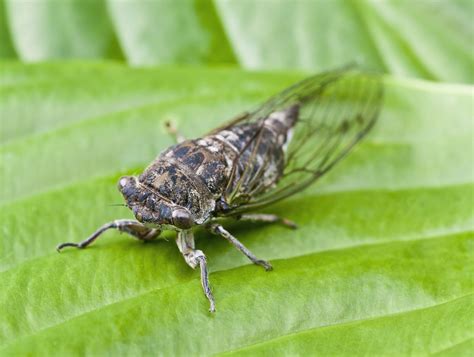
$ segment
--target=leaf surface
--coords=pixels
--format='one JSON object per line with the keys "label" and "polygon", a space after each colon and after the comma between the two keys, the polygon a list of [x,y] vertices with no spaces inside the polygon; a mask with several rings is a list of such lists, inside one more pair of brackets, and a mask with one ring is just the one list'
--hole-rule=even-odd
{"label": "leaf surface", "polygon": [[59,1],[53,0],[31,1],[1,0],[5,3],[8,27],[3,31],[9,31],[20,59],[27,62],[66,58],[122,58],[121,51],[109,19],[105,0],[88,1]]}
{"label": "leaf surface", "polygon": [[226,30],[240,63],[246,68],[304,68],[314,71],[328,69],[354,61],[368,68],[375,69],[398,75],[444,81],[472,83],[474,57],[472,49],[474,30],[471,19],[474,9],[472,1],[441,1],[419,0],[385,1],[373,0],[291,1],[283,0],[255,2],[251,0],[215,0]]}
{"label": "leaf surface", "polygon": [[118,176],[138,173],[162,150],[173,143],[162,128],[166,119],[174,120],[187,137],[196,137],[304,76],[298,72],[262,73],[230,69],[162,68],[128,69],[115,63],[22,65],[3,63],[0,86],[2,141],[0,148],[0,271],[0,349],[5,355],[124,354],[182,355],[241,354],[357,354],[466,354],[472,348],[473,240],[474,216],[472,206],[474,183],[472,161],[472,91],[466,86],[437,84],[386,77],[386,102],[379,122],[366,140],[322,180],[298,196],[268,208],[267,212],[279,214],[296,221],[300,227],[296,232],[277,226],[227,222],[227,228],[258,256],[272,261],[275,271],[267,273],[252,264],[225,241],[198,230],[197,246],[207,254],[218,312],[211,317],[200,286],[199,273],[187,267],[168,232],[163,239],[144,245],[116,232],[109,232],[89,249],[54,252],[56,243],[82,240],[105,221],[132,216],[126,208],[107,206],[122,201],[116,187]]}
{"label": "leaf surface", "polygon": [[216,12],[213,1],[205,0],[176,1],[170,0],[151,1],[139,0],[128,2],[117,0],[108,0],[108,6],[110,14],[128,61],[131,64],[176,63],[198,64],[203,63],[235,63],[235,58]]}
{"label": "leaf surface", "polygon": [[67,0],[59,2],[55,0],[31,1],[1,0],[0,6],[0,58],[17,58],[27,62],[66,58],[99,58],[124,60],[133,65],[168,64],[235,64],[248,69],[296,68],[316,72],[355,62],[366,68],[407,77],[414,77],[446,82],[473,83],[474,55],[472,49],[474,30],[472,18],[474,3],[469,0],[401,0],[397,1],[385,0],[274,0],[270,1],[236,0],[161,0],[157,1],[137,0],[131,1],[111,0],[83,1]]}

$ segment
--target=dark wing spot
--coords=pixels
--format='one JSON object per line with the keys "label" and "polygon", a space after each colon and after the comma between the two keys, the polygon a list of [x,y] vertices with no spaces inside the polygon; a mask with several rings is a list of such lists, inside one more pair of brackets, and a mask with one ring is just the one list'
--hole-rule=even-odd
{"label": "dark wing spot", "polygon": [[147,198],[145,203],[146,207],[150,209],[150,210],[154,210],[155,208],[155,201],[153,197],[151,196]]}
{"label": "dark wing spot", "polygon": [[129,186],[125,186],[122,190],[123,195],[127,198],[131,198],[130,199],[134,197],[138,194],[138,192],[137,188],[131,185],[127,185]]}
{"label": "dark wing spot", "polygon": [[160,202],[160,203],[156,209],[159,213],[161,223],[163,223],[167,224],[171,223],[171,215],[172,213],[170,207],[162,202]]}
{"label": "dark wing spot", "polygon": [[168,198],[172,197],[172,189],[169,185],[165,183],[165,184],[160,185],[158,189],[159,194],[163,196]]}
{"label": "dark wing spot", "polygon": [[168,176],[172,176],[176,175],[177,169],[175,165],[170,165],[167,169]]}
{"label": "dark wing spot", "polygon": [[189,146],[183,146],[179,148],[178,149],[173,151],[174,157],[178,158],[182,158],[184,156],[189,152],[190,148]]}
{"label": "dark wing spot", "polygon": [[213,193],[220,192],[225,185],[225,180],[226,178],[224,174],[225,169],[225,165],[219,161],[215,161],[208,163],[202,171],[200,175],[201,178],[205,183],[209,189]]}
{"label": "dark wing spot", "polygon": [[142,202],[146,201],[151,194],[151,193],[145,190],[141,190],[139,193],[138,198],[137,196],[138,201]]}
{"label": "dark wing spot", "polygon": [[346,120],[342,121],[342,122],[340,126],[340,131],[343,133],[347,132],[349,128],[349,124],[347,120]]}
{"label": "dark wing spot", "polygon": [[196,152],[183,160],[183,163],[187,165],[190,168],[194,170],[196,169],[201,165],[205,158],[204,154],[200,152]]}
{"label": "dark wing spot", "polygon": [[170,176],[169,177],[170,181],[171,181],[173,186],[176,185],[177,181],[177,175],[175,174]]}

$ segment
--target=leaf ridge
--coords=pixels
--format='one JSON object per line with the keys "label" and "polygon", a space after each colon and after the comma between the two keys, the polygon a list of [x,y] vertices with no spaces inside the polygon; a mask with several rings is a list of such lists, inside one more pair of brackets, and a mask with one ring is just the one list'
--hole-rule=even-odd
{"label": "leaf ridge", "polygon": [[[358,319],[350,321],[315,327],[277,336],[231,350],[215,354],[215,356],[230,354],[253,347],[266,344],[280,339],[284,339],[293,336],[309,333],[314,331],[358,324],[381,319],[390,318],[407,314],[428,310],[435,309],[441,306],[449,304],[469,297],[473,297],[474,293],[469,293],[443,302],[428,306],[416,308],[384,315],[377,316],[366,318]],[[465,341],[467,341],[474,338],[471,337]],[[466,342],[464,341],[459,344]],[[455,345],[449,347],[451,348]]]}

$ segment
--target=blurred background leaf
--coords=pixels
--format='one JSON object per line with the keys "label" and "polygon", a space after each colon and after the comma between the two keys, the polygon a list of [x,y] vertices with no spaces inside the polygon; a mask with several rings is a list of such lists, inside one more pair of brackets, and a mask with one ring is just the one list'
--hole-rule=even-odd
{"label": "blurred background leaf", "polygon": [[194,64],[235,63],[235,58],[230,45],[224,33],[223,29],[212,2],[207,0],[195,0],[185,1],[163,0],[158,1],[140,0],[133,1],[110,0],[108,3],[110,14],[128,62],[134,65],[143,65],[161,63],[185,63]]}
{"label": "blurred background leaf", "polygon": [[11,40],[10,32],[7,21],[5,5],[4,1],[0,0],[0,59],[5,59],[16,58],[16,54]]}
{"label": "blurred background leaf", "polygon": [[67,58],[109,58],[122,59],[133,65],[143,65],[177,63],[186,64],[234,64],[251,69],[270,69],[299,68],[316,72],[354,61],[366,68],[404,76],[441,81],[472,83],[474,27],[473,23],[474,3],[469,0],[411,0],[391,1],[369,0],[258,0],[155,0],[122,1],[118,0],[41,0],[35,1],[5,0],[0,36],[2,40],[1,58],[10,58],[16,53],[21,61],[34,61]]}
{"label": "blurred background leaf", "polygon": [[122,58],[121,52],[115,35],[115,31],[111,24],[108,14],[105,1],[87,0],[83,1],[73,0],[58,1],[54,0],[27,1],[5,0],[6,12],[6,20],[12,41],[20,59],[27,62],[67,58]]}
{"label": "blurred background leaf", "polygon": [[439,81],[472,82],[474,26],[472,21],[473,1],[415,0],[390,1],[370,0],[344,0],[322,1],[299,0],[291,2],[285,0],[265,1],[239,0],[217,0],[218,8],[240,63],[246,68],[287,68],[326,69],[352,61],[356,61],[366,67],[398,75],[416,77]]}

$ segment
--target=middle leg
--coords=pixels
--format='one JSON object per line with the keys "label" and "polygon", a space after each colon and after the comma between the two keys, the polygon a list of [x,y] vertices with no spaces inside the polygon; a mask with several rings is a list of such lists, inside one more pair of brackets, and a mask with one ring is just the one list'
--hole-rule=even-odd
{"label": "middle leg", "polygon": [[255,264],[264,267],[267,272],[273,269],[272,265],[267,261],[258,258],[236,238],[233,236],[219,224],[210,224],[208,227],[211,233],[222,236],[224,238],[237,248],[240,251],[250,260]]}

